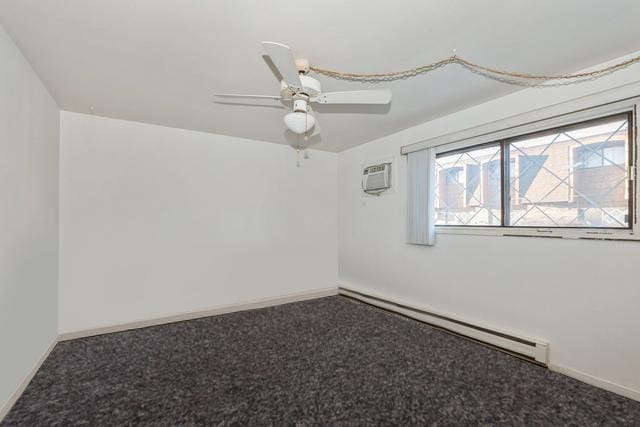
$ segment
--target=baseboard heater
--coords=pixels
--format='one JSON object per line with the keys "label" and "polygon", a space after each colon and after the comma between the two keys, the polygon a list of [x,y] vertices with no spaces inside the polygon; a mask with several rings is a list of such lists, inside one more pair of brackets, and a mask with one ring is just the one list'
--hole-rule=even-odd
{"label": "baseboard heater", "polygon": [[495,330],[441,314],[419,308],[378,296],[357,291],[340,286],[339,293],[343,295],[423,322],[495,347],[539,364],[548,365],[548,344],[534,339],[517,336],[513,334]]}

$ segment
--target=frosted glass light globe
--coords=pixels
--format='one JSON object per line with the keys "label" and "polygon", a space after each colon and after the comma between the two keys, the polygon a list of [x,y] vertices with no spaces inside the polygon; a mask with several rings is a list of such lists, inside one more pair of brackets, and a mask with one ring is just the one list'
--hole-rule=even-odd
{"label": "frosted glass light globe", "polygon": [[311,114],[302,112],[292,112],[284,115],[284,120],[285,124],[289,130],[296,134],[303,134],[313,128],[315,124],[315,118]]}

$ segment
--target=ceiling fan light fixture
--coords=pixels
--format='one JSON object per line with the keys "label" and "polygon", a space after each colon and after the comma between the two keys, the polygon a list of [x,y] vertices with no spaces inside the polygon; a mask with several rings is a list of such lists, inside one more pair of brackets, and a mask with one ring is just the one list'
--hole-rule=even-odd
{"label": "ceiling fan light fixture", "polygon": [[366,90],[339,92],[322,92],[321,82],[307,74],[311,69],[308,60],[294,57],[289,46],[277,42],[263,41],[262,45],[281,77],[280,95],[223,94],[216,94],[216,98],[246,98],[269,99],[280,101],[293,101],[292,111],[284,116],[284,122],[289,131],[297,135],[304,135],[305,140],[309,139],[311,129],[315,128],[314,135],[319,135],[320,127],[313,115],[309,114],[309,103],[326,104],[337,104],[366,105],[387,104],[391,103],[391,90]]}
{"label": "ceiling fan light fixture", "polygon": [[292,132],[296,134],[303,134],[307,132],[315,126],[315,118],[311,114],[304,112],[292,112],[284,115],[284,122],[288,129]]}

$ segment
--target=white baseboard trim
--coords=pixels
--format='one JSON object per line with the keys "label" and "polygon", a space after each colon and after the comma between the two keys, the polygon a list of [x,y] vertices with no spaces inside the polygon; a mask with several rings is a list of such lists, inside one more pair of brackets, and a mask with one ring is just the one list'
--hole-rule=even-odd
{"label": "white baseboard trim", "polygon": [[70,332],[60,334],[57,341],[62,341],[129,330],[206,317],[279,305],[330,296],[338,295],[338,287],[327,288],[261,299],[215,307],[209,309],[180,313],[173,315],[162,317],[135,321]]}
{"label": "white baseboard trim", "polygon": [[338,290],[341,294],[364,302],[449,331],[522,357],[540,364],[546,365],[548,361],[548,343],[535,337],[528,337],[490,325],[484,325],[478,322],[438,311],[429,307],[411,305],[393,298],[341,285]]}
{"label": "white baseboard trim", "polygon": [[[596,377],[572,368],[547,361],[546,364],[547,368],[555,372],[568,376],[577,380],[640,402],[640,391]],[[376,295],[362,289],[353,288],[350,286],[340,285],[339,290],[341,294],[359,299],[363,301],[400,314],[428,323],[434,324],[433,319],[424,319],[420,316],[398,307],[394,307],[393,305],[367,298],[366,295],[368,295],[395,303],[418,310],[423,311],[435,312],[433,309],[414,306],[410,306],[397,302],[392,298]],[[454,316],[447,315],[449,318]],[[435,326],[440,326],[436,323]],[[359,293],[360,295],[354,293]]]}
{"label": "white baseboard trim", "polygon": [[640,401],[640,391],[636,390],[605,380],[593,376],[572,368],[565,366],[550,363],[548,366],[550,370],[573,378],[585,383],[592,385],[634,400]]}
{"label": "white baseboard trim", "polygon": [[146,327],[224,314],[268,307],[337,295],[339,290],[336,286],[322,289],[291,294],[216,307],[210,309],[181,313],[164,317],[137,321],[60,334],[49,346],[45,352],[21,382],[10,397],[0,408],[0,422],[5,417],[26,388],[58,342],[79,338]]}
{"label": "white baseboard trim", "polygon": [[[216,307],[210,309],[191,312],[187,312],[165,317],[125,323],[61,334],[49,346],[41,357],[21,382],[10,397],[0,408],[0,422],[6,416],[12,407],[19,398],[58,342],[78,338],[128,330],[205,317],[255,309],[325,297],[339,295],[339,288],[335,287],[291,294]],[[548,368],[553,371],[634,400],[640,401],[640,391],[598,378],[566,366],[548,363]]]}
{"label": "white baseboard trim", "polygon": [[59,340],[56,338],[51,343],[43,354],[36,363],[19,384],[16,389],[9,398],[9,399],[0,406],[0,423],[10,410],[19,398],[49,355]]}

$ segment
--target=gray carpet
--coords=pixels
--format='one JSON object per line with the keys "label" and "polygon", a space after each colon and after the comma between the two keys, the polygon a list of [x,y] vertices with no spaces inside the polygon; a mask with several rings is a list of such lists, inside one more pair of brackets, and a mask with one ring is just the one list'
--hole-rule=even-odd
{"label": "gray carpet", "polygon": [[2,426],[73,425],[346,425],[564,425],[640,425],[640,403],[579,382],[514,357],[430,327],[342,297],[328,298],[70,341],[59,343],[7,417]]}

